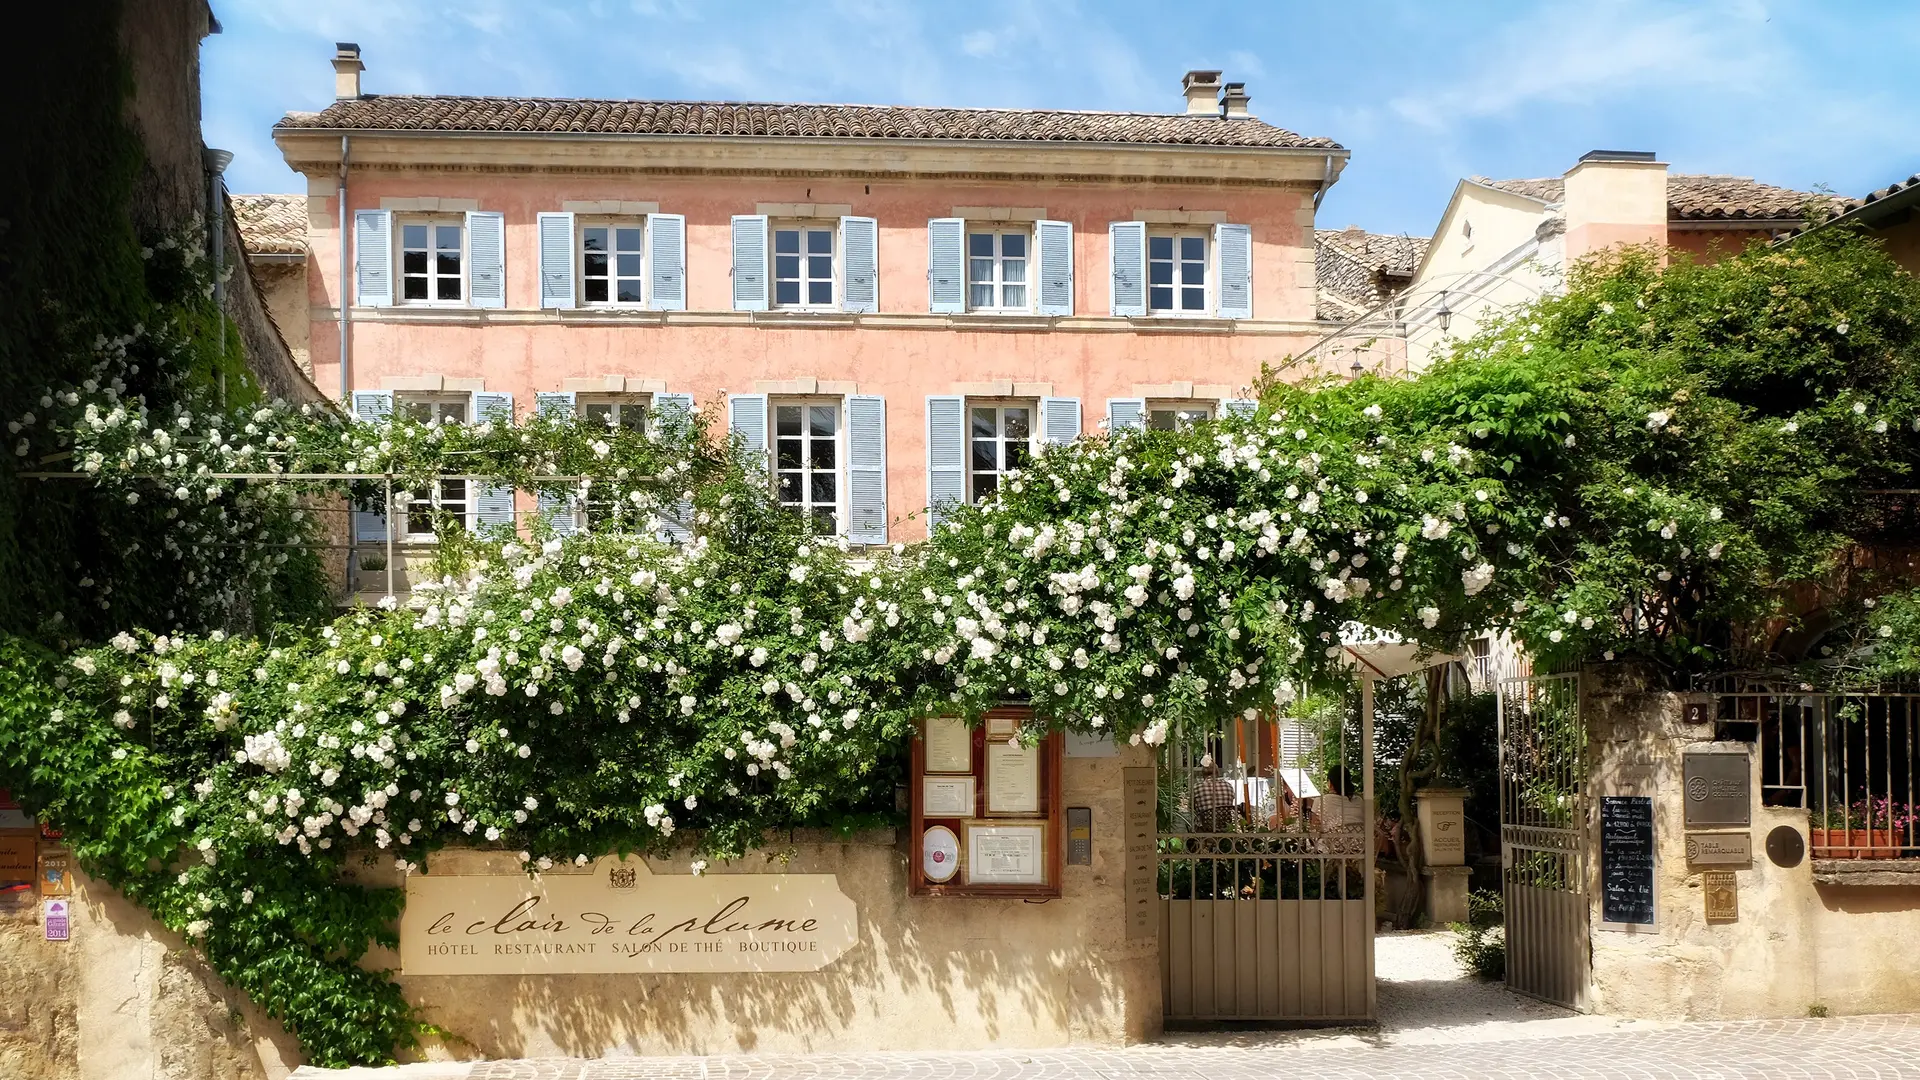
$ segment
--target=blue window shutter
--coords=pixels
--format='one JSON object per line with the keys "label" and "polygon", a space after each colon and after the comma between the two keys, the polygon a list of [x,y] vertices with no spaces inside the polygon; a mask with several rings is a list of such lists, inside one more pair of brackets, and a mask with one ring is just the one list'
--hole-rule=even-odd
{"label": "blue window shutter", "polygon": [[513,526],[515,519],[515,490],[512,486],[480,484],[475,499],[475,516],[477,525],[481,527]]}
{"label": "blue window shutter", "polygon": [[355,245],[356,305],[378,307],[391,306],[393,302],[391,213],[383,210],[361,210],[355,212]]}
{"label": "blue window shutter", "polygon": [[1036,238],[1038,253],[1039,281],[1036,312],[1044,316],[1071,316],[1074,310],[1073,257],[1073,230],[1070,222],[1043,220],[1036,223]]}
{"label": "blue window shutter", "polygon": [[1258,410],[1258,401],[1253,399],[1227,399],[1222,401],[1222,412],[1224,416],[1245,417],[1252,417]]}
{"label": "blue window shutter", "polygon": [[1111,398],[1107,403],[1108,427],[1110,431],[1133,430],[1143,430],[1146,426],[1146,401],[1141,398]]}
{"label": "blue window shutter", "polygon": [[1115,222],[1110,224],[1111,315],[1126,317],[1144,317],[1147,313],[1146,278],[1146,230],[1144,222]]}
{"label": "blue window shutter", "polygon": [[653,214],[648,217],[649,299],[650,307],[656,310],[685,310],[687,305],[686,282],[686,224],[684,214]]}
{"label": "blue window shutter", "polygon": [[474,391],[471,395],[471,403],[470,414],[476,422],[490,422],[510,426],[514,423],[513,397],[510,393],[498,392]]}
{"label": "blue window shutter", "polygon": [[965,266],[965,220],[957,218],[930,219],[928,226],[929,266],[929,312],[956,314],[965,312],[966,289]]}
{"label": "blue window shutter", "polygon": [[569,309],[576,306],[574,278],[576,241],[575,216],[571,213],[543,213],[537,214],[540,288],[540,306],[544,308]]}
{"label": "blue window shutter", "polygon": [[[649,422],[657,432],[664,426],[672,430],[683,430],[689,422],[694,404],[693,394],[685,393],[655,393],[652,399]],[[656,523],[662,541],[679,544],[691,540],[694,508],[690,500],[678,499],[671,506],[662,509]]]}
{"label": "blue window shutter", "polygon": [[1217,315],[1222,318],[1247,319],[1252,317],[1251,272],[1251,231],[1249,225],[1221,223],[1214,227],[1215,249],[1218,253],[1219,287],[1217,293]]}
{"label": "blue window shutter", "polygon": [[[354,391],[351,396],[354,417],[360,422],[388,422],[391,418],[395,395],[390,391]],[[387,520],[384,511],[356,510],[353,515],[356,541],[362,543],[376,542],[383,543],[387,537]]]}
{"label": "blue window shutter", "polygon": [[577,511],[574,506],[575,500],[568,495],[557,492],[540,491],[537,495],[537,512],[549,525],[556,536],[568,536],[580,531]]}
{"label": "blue window shutter", "polygon": [[768,311],[768,218],[763,215],[737,215],[732,218],[732,277],[733,309],[741,311]]}
{"label": "blue window shutter", "polygon": [[758,455],[757,464],[763,470],[768,468],[766,453],[768,446],[768,397],[763,394],[741,394],[728,396],[728,435],[738,438],[747,451]]}
{"label": "blue window shutter", "polygon": [[504,260],[504,215],[498,212],[471,211],[466,214],[469,267],[469,294],[471,306],[483,308],[503,308],[505,303]]}
{"label": "blue window shutter", "polygon": [[888,543],[888,523],[886,489],[886,430],[884,397],[875,395],[850,395],[847,399],[847,482],[849,519],[847,538],[852,543],[882,545]]}
{"label": "blue window shutter", "polygon": [[941,523],[949,507],[966,503],[966,419],[965,398],[958,396],[929,396],[926,400],[927,493],[929,533]]}
{"label": "blue window shutter", "polygon": [[392,391],[371,391],[357,390],[352,392],[352,405],[355,418],[364,422],[388,421],[391,417],[394,404],[394,395]]}
{"label": "blue window shutter", "polygon": [[840,218],[843,285],[842,294],[842,309],[849,312],[864,313],[877,312],[877,224],[874,218],[849,216]]}
{"label": "blue window shutter", "polygon": [[1075,398],[1042,398],[1041,403],[1042,442],[1049,444],[1059,444],[1070,443],[1079,437],[1081,429],[1080,400]]}
{"label": "blue window shutter", "polygon": [[575,414],[576,393],[572,392],[554,392],[543,391],[535,393],[535,416],[563,420],[572,418]]}

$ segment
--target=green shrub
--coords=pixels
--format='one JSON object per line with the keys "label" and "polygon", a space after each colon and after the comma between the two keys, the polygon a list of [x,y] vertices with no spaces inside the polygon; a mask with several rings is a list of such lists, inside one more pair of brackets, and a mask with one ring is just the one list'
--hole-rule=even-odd
{"label": "green shrub", "polygon": [[1476,890],[1469,896],[1469,922],[1449,924],[1457,936],[1452,950],[1456,960],[1475,978],[1492,981],[1503,978],[1506,965],[1506,952],[1503,921],[1503,902],[1500,892],[1489,890]]}

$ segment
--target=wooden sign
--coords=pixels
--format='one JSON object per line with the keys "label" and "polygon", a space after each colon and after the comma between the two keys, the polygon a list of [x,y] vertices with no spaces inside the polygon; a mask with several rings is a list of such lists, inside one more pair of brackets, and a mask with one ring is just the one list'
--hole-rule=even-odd
{"label": "wooden sign", "polygon": [[1018,733],[1033,713],[1027,705],[1005,705],[989,711],[976,729],[953,717],[926,718],[909,754],[909,896],[1051,899],[1062,895],[1064,839],[1061,787],[1063,740],[1059,733],[1044,735],[1034,747],[1018,742]]}
{"label": "wooden sign", "polygon": [[1706,920],[1710,922],[1729,922],[1738,920],[1737,879],[1735,872],[1726,870],[1703,871],[1702,880]]}
{"label": "wooden sign", "polygon": [[460,975],[667,972],[812,971],[831,963],[858,941],[857,913],[832,875],[758,874],[652,876],[642,858],[608,858],[596,863],[591,874],[458,876],[410,874],[400,932],[402,972],[409,975]]}

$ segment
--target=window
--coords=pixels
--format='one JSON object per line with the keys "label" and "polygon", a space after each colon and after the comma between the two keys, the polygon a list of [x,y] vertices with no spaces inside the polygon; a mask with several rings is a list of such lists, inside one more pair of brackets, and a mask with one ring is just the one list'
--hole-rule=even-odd
{"label": "window", "polygon": [[813,308],[832,307],[835,302],[835,229],[831,226],[796,226],[777,227],[773,231],[774,249],[774,307]]}
{"label": "window", "polygon": [[1148,235],[1148,308],[1150,313],[1190,313],[1202,315],[1207,314],[1207,238],[1202,234],[1178,233]]}
{"label": "window", "polygon": [[1031,238],[1026,231],[1007,232],[973,232],[968,235],[968,263],[969,307],[976,310],[1024,311],[1028,309],[1028,260]]}
{"label": "window", "polygon": [[1035,408],[1026,404],[974,405],[969,409],[970,474],[969,501],[978,502],[996,493],[1006,474],[1025,467],[1032,453]]}
{"label": "window", "polygon": [[840,424],[839,402],[775,402],[774,417],[776,491],[778,502],[809,518],[816,535],[836,535],[839,531],[839,457],[837,448]]}
{"label": "window", "polygon": [[1149,406],[1148,425],[1151,429],[1173,431],[1186,429],[1195,423],[1211,419],[1213,410],[1209,405],[1157,403]]}
{"label": "window", "polygon": [[[648,399],[646,395],[630,394],[608,394],[591,396],[581,393],[575,400],[580,415],[590,424],[600,424],[612,429],[623,429],[645,433],[648,413]],[[627,520],[632,516],[629,508],[606,494],[607,488],[596,489],[589,484],[583,494],[587,528],[598,531]]]}
{"label": "window", "polygon": [[585,304],[638,305],[644,303],[643,244],[643,227],[639,220],[621,222],[589,222],[581,230],[581,267],[582,299]]}
{"label": "window", "polygon": [[[404,537],[411,541],[431,541],[435,539],[436,522],[445,522],[457,528],[467,528],[471,506],[467,480],[463,478],[439,480],[428,492],[411,491],[403,493],[406,500]],[[469,398],[465,395],[396,395],[396,408],[405,419],[427,424],[464,424],[468,422]],[[396,501],[400,500],[402,493],[396,492]]]}
{"label": "window", "polygon": [[462,271],[464,249],[462,223],[449,219],[415,219],[400,222],[402,285],[401,300],[408,302],[460,302],[464,295]]}
{"label": "window", "polygon": [[611,428],[622,428],[638,432],[645,432],[648,402],[645,395],[612,394],[595,396],[582,395],[577,396],[576,403],[581,415],[590,421],[597,422]]}

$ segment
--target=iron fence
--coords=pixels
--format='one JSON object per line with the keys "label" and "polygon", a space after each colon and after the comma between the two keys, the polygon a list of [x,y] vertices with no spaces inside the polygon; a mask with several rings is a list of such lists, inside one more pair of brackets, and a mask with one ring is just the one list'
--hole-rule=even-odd
{"label": "iron fence", "polygon": [[1907,692],[1852,693],[1797,691],[1749,685],[1717,688],[1715,716],[1718,737],[1754,743],[1759,747],[1759,784],[1762,805],[1806,809],[1812,857],[1846,859],[1920,857],[1920,694]]}

